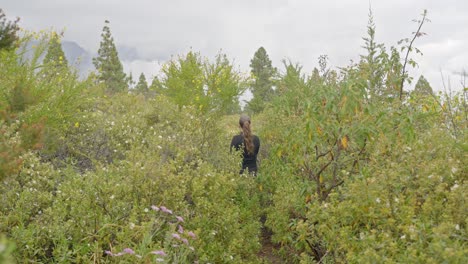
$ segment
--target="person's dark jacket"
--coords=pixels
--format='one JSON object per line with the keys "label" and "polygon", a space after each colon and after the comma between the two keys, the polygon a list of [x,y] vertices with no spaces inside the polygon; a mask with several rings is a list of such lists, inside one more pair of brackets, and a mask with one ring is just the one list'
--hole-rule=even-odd
{"label": "person's dark jacket", "polygon": [[241,149],[242,146],[243,150],[242,155],[243,159],[242,164],[242,168],[240,172],[242,174],[246,168],[247,169],[249,173],[256,173],[258,168],[257,167],[257,155],[259,151],[260,147],[260,139],[255,135],[253,135],[254,152],[251,154],[248,153],[247,150],[244,145],[244,139],[242,134],[233,137],[231,143],[230,149],[232,150],[233,148],[237,151]]}

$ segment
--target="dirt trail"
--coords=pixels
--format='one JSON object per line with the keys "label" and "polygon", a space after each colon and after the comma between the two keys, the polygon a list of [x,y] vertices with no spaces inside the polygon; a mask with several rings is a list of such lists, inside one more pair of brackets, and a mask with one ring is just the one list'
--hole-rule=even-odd
{"label": "dirt trail", "polygon": [[271,232],[264,227],[262,229],[261,237],[261,241],[262,247],[258,255],[263,261],[263,263],[276,264],[280,264],[285,263],[277,254],[279,247],[271,242]]}

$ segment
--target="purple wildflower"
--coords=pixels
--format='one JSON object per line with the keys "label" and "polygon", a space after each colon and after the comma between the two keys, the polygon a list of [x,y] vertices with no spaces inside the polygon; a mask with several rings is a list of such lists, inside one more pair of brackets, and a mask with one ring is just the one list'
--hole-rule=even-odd
{"label": "purple wildflower", "polygon": [[164,251],[160,250],[156,250],[158,251],[153,251],[150,253],[157,255],[163,256],[167,256],[167,255]]}
{"label": "purple wildflower", "polygon": [[180,240],[181,238],[179,234],[175,233],[174,234],[173,232],[172,237]]}
{"label": "purple wildflower", "polygon": [[132,255],[136,253],[130,248],[125,248],[123,251],[123,252],[128,254],[132,254]]}
{"label": "purple wildflower", "polygon": [[176,216],[176,219],[180,222],[184,222],[184,219],[180,216]]}
{"label": "purple wildflower", "polygon": [[182,242],[187,245],[189,244],[188,240],[185,238],[184,238],[180,240],[182,241]]}
{"label": "purple wildflower", "polygon": [[184,230],[182,226],[180,224],[178,227],[178,232],[181,234],[185,233],[184,232]]}
{"label": "purple wildflower", "polygon": [[106,254],[110,256],[114,256],[114,253],[110,252],[112,251],[106,250],[105,253]]}
{"label": "purple wildflower", "polygon": [[169,213],[167,214],[172,214],[172,211],[168,209],[164,206],[161,206],[160,208],[162,212]]}
{"label": "purple wildflower", "polygon": [[194,239],[196,238],[196,236],[191,230],[190,232],[189,230],[188,235]]}
{"label": "purple wildflower", "polygon": [[155,211],[159,211],[160,209],[160,208],[154,205],[153,206],[152,204],[151,209]]}

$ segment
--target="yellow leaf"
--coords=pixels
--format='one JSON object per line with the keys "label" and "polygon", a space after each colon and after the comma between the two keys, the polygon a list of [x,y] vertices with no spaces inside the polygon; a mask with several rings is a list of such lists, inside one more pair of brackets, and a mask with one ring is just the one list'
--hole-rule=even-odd
{"label": "yellow leaf", "polygon": [[320,135],[324,134],[323,133],[320,127],[317,126],[317,133]]}
{"label": "yellow leaf", "polygon": [[349,137],[345,136],[341,139],[341,143],[344,149],[347,149],[348,145],[348,138]]}
{"label": "yellow leaf", "polygon": [[259,186],[259,190],[262,191],[263,191],[263,187],[261,183]]}
{"label": "yellow leaf", "polygon": [[280,157],[281,157],[282,153],[282,150],[278,150],[277,152],[277,156]]}
{"label": "yellow leaf", "polygon": [[80,126],[79,122],[76,122],[74,126],[77,128]]}
{"label": "yellow leaf", "polygon": [[319,178],[319,182],[322,183],[323,183],[324,179],[322,175],[320,175]]}

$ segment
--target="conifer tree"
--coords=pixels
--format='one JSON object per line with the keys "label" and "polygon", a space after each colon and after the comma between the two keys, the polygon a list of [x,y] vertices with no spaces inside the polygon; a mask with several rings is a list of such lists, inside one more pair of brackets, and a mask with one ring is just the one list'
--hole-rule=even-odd
{"label": "conifer tree", "polygon": [[126,91],[128,88],[128,86],[125,73],[124,73],[122,64],[118,57],[118,53],[115,45],[114,40],[111,34],[109,26],[109,22],[110,21],[106,20],[104,25],[102,35],[101,33],[102,39],[98,53],[98,57],[93,58],[93,63],[97,71],[97,77],[99,81],[104,83],[108,92],[113,93]]}
{"label": "conifer tree", "polygon": [[14,48],[14,43],[18,40],[18,36],[16,34],[20,27],[16,24],[20,21],[18,17],[15,21],[8,21],[6,20],[6,16],[2,9],[0,9],[0,50],[3,49],[9,49]]}
{"label": "conifer tree", "polygon": [[150,87],[149,85],[149,90],[153,92],[154,93],[158,94],[162,93],[162,89],[164,89],[163,83],[161,81],[157,76],[155,76],[152,81]]}
{"label": "conifer tree", "polygon": [[249,107],[252,111],[257,112],[262,111],[264,107],[264,103],[271,101],[274,92],[273,87],[273,81],[272,79],[275,73],[276,69],[272,67],[272,63],[266,51],[262,46],[255,53],[250,64],[251,70],[254,80],[254,82],[251,87],[253,98],[249,103]]}
{"label": "conifer tree", "polygon": [[64,52],[61,45],[60,35],[53,31],[49,44],[48,49],[43,61],[44,65],[48,66],[46,73],[46,75],[55,75],[60,71],[68,69],[68,62]]}
{"label": "conifer tree", "polygon": [[414,93],[416,93],[422,95],[429,95],[433,94],[433,90],[431,86],[427,80],[422,74],[415,85]]}
{"label": "conifer tree", "polygon": [[322,77],[320,75],[319,71],[315,66],[314,68],[311,75],[308,80],[308,83],[311,84],[320,84],[322,81]]}
{"label": "conifer tree", "polygon": [[138,93],[145,95],[147,95],[149,90],[147,83],[146,78],[144,74],[145,73],[141,73],[139,79],[139,80],[136,86],[135,87],[135,92]]}
{"label": "conifer tree", "polygon": [[373,13],[371,9],[369,9],[369,17],[368,21],[367,32],[368,36],[363,38],[364,42],[364,46],[362,46],[368,53],[360,56],[361,60],[360,67],[368,80],[367,87],[369,95],[372,100],[381,100],[380,96],[384,93],[383,90],[385,90],[383,83],[384,76],[383,61],[385,52],[385,48],[383,44],[380,44],[375,41],[375,37],[376,27],[374,23]]}

